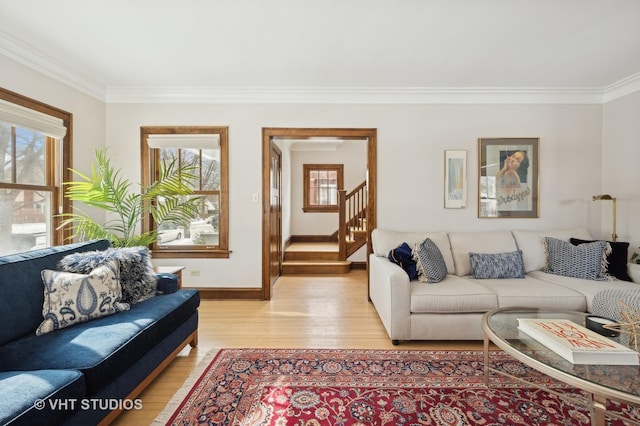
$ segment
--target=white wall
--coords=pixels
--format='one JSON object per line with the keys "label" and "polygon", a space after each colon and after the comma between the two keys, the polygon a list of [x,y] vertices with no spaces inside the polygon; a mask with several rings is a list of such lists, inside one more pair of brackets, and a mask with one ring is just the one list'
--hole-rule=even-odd
{"label": "white wall", "polygon": [[[446,230],[535,229],[586,226],[597,236],[608,237],[610,224],[607,207],[590,199],[596,194],[608,191],[619,198],[619,239],[640,243],[640,226],[636,218],[640,201],[638,157],[640,130],[637,118],[640,112],[640,92],[603,105],[298,105],[116,104],[107,105],[0,55],[0,86],[70,112],[74,115],[74,167],[87,172],[96,147],[108,146],[115,165],[122,168],[126,177],[140,182],[140,127],[154,125],[221,125],[229,127],[230,183],[230,248],[232,252],[229,259],[157,259],[156,264],[182,264],[187,266],[184,276],[185,286],[220,287],[261,287],[262,205],[252,202],[252,194],[261,192],[261,129],[265,127],[378,128],[378,227],[404,230]],[[540,219],[478,219],[476,214],[478,165],[477,142],[478,137],[540,137]],[[444,152],[447,148],[468,150],[468,208],[455,210],[443,208]],[[285,208],[284,239],[291,235],[292,213]],[[284,152],[283,180],[296,171]],[[283,197],[293,197],[293,189],[283,185]],[[189,269],[201,270],[200,277],[190,277]]]}
{"label": "white wall", "polygon": [[[139,128],[148,125],[229,125],[230,185],[230,248],[233,252],[229,259],[179,259],[186,266],[185,285],[208,287],[261,287],[261,205],[252,203],[252,193],[261,192],[261,127],[357,127],[378,129],[378,227],[398,229],[445,230],[536,229],[583,226],[600,233],[601,210],[590,198],[601,191],[601,160],[602,106],[596,105],[269,105],[216,105],[108,104],[107,109],[107,144],[116,164],[122,165],[132,179],[140,180]],[[540,219],[477,219],[477,138],[500,137],[540,137]],[[463,149],[468,150],[469,208],[456,210],[443,209],[444,149]],[[200,277],[189,277],[189,269],[200,269]],[[172,260],[158,259],[157,264],[170,264]],[[289,173],[295,173],[293,165]]]}
{"label": "white wall", "polygon": [[[640,245],[640,91],[605,104],[603,111],[602,184],[601,193],[608,193],[617,198],[617,232],[620,241],[630,241],[630,253]],[[601,236],[606,238],[611,234],[612,220],[612,211],[611,202],[602,202],[602,227]]]}
{"label": "white wall", "polygon": [[338,229],[338,213],[316,213],[303,211],[303,189],[304,185],[303,170],[303,164],[343,164],[344,182],[344,189],[348,192],[352,190],[366,179],[367,159],[367,141],[346,141],[334,151],[291,151],[292,174],[291,185],[291,213],[292,217],[291,226],[292,235],[330,235]]}
{"label": "white wall", "polygon": [[[101,148],[105,146],[105,103],[98,100],[16,62],[3,55],[0,55],[0,86],[19,94],[71,113],[73,117],[73,168],[85,172],[89,172],[95,148]],[[87,211],[98,220],[105,217],[104,212],[95,209]]]}

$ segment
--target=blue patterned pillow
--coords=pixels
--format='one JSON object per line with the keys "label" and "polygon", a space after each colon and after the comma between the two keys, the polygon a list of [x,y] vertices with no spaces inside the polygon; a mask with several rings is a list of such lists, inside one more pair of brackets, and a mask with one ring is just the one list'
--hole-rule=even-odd
{"label": "blue patterned pillow", "polygon": [[525,278],[525,272],[522,249],[511,252],[491,254],[470,252],[469,257],[471,268],[471,277],[478,279],[493,279],[516,278]]}
{"label": "blue patterned pillow", "polygon": [[413,249],[413,256],[417,266],[419,281],[430,283],[437,283],[442,281],[447,275],[447,267],[444,259],[438,247],[431,239],[427,238],[421,243],[416,243]]}
{"label": "blue patterned pillow", "polygon": [[542,271],[553,274],[571,277],[593,280],[605,281],[610,279],[606,273],[607,267],[607,257],[612,249],[606,241],[597,241],[590,243],[586,243],[575,246],[568,242],[550,237],[544,237],[544,243],[546,258],[546,263]]}
{"label": "blue patterned pillow", "polygon": [[106,263],[93,270],[88,275],[48,270],[43,270],[41,274],[44,285],[43,320],[35,334],[40,335],[121,311],[129,310],[130,305],[126,303],[121,303],[122,292],[119,280],[119,263],[114,260]]}
{"label": "blue patterned pillow", "polygon": [[412,250],[410,246],[404,241],[402,244],[394,249],[389,251],[388,258],[392,262],[400,266],[408,275],[410,280],[414,280],[418,278],[417,266],[412,254]]}

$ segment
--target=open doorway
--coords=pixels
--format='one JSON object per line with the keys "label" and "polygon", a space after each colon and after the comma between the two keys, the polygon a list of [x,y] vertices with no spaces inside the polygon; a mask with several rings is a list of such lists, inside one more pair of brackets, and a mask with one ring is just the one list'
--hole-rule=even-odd
{"label": "open doorway", "polygon": [[[262,195],[263,229],[262,236],[262,281],[263,299],[267,300],[271,299],[271,288],[279,276],[282,263],[282,203],[287,201],[280,194],[282,170],[282,164],[278,155],[279,150],[274,141],[292,139],[290,140],[308,139],[312,144],[314,139],[323,138],[333,138],[348,141],[359,141],[366,140],[367,144],[366,174],[367,190],[367,219],[369,226],[369,231],[375,228],[376,222],[377,143],[377,129],[301,128],[262,128],[262,135],[263,176]],[[371,252],[370,238],[368,236],[367,253]]]}

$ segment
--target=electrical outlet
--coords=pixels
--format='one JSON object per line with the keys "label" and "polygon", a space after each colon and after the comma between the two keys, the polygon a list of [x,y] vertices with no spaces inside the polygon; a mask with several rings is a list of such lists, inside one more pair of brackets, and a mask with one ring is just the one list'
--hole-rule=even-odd
{"label": "electrical outlet", "polygon": [[200,275],[200,270],[190,270],[190,276],[195,277],[199,277]]}

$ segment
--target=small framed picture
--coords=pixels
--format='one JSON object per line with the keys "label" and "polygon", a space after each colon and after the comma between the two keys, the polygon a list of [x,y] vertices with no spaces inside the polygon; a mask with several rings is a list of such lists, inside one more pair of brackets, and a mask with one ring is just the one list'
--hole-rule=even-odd
{"label": "small framed picture", "polygon": [[463,150],[445,150],[445,170],[444,191],[445,195],[444,204],[444,208],[465,208],[467,196],[467,178],[466,174],[467,164],[467,152]]}
{"label": "small framed picture", "polygon": [[539,138],[479,138],[478,218],[539,218]]}

